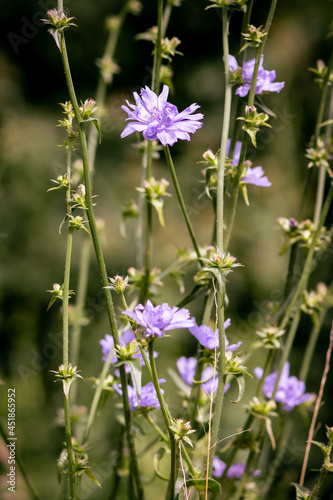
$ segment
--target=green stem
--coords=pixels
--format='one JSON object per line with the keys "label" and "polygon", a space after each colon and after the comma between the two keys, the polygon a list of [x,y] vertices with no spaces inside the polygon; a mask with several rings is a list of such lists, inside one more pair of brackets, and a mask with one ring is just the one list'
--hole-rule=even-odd
{"label": "green stem", "polygon": [[[232,88],[229,81],[229,51],[228,30],[229,26],[228,11],[227,7],[222,7],[222,38],[225,78],[225,95],[223,121],[218,169],[217,190],[216,219],[216,247],[221,252],[223,251],[224,211],[224,179],[226,155],[227,143],[229,132],[232,93]],[[226,372],[225,340],[224,317],[225,287],[225,275],[222,273],[221,278],[218,282],[216,302],[217,324],[219,332],[218,367],[218,386],[214,410],[214,418],[210,430],[210,450],[208,460],[208,475],[211,476],[215,454],[222,410],[224,395]]]}
{"label": "green stem", "polygon": [[[312,362],[313,356],[318,338],[327,313],[327,307],[321,310],[316,324],[314,324],[310,334],[310,337],[306,347],[304,355],[302,359],[302,364],[300,370],[299,376],[299,380],[303,380],[305,382],[307,378]],[[333,291],[333,282],[328,290],[328,294],[331,294]]]}
{"label": "green stem", "polygon": [[73,457],[72,440],[71,423],[70,416],[69,399],[64,393],[64,407],[65,429],[66,442],[67,454],[68,467],[69,483],[69,488],[70,500],[74,500],[76,498],[75,487],[75,474]]}
{"label": "green stem", "polygon": [[161,72],[162,56],[162,37],[164,32],[163,27],[163,0],[158,0],[157,25],[157,35],[155,51],[154,64],[152,83],[152,88],[156,95],[160,94],[159,93]]}
{"label": "green stem", "polygon": [[[107,287],[109,283],[100,239],[93,208],[89,166],[87,144],[86,136],[72,80],[69,64],[64,34],[61,32],[61,52],[66,79],[70,97],[73,107],[78,129],[82,153],[85,186],[86,190],[86,211],[94,246],[101,281],[105,296],[109,322],[111,331],[114,341],[115,348],[120,347],[120,343],[119,338],[111,293]],[[125,423],[126,433],[130,452],[132,469],[138,491],[138,497],[143,499],[144,495],[136,455],[132,430],[131,415],[128,398],[127,381],[124,364],[119,368],[122,387]]]}
{"label": "green stem", "polygon": [[[69,367],[69,291],[70,275],[73,235],[73,229],[70,225],[70,220],[69,220],[66,246],[65,263],[63,290],[62,304],[63,308],[63,360],[64,370],[67,371]],[[64,408],[65,430],[68,468],[69,482],[69,488],[70,498],[74,500],[75,498],[75,480],[74,459],[72,445],[72,435],[69,402],[69,395],[66,395],[64,390]],[[66,191],[67,217],[71,217],[71,150],[70,139],[67,149],[67,173],[68,187]]]}
{"label": "green stem", "polygon": [[[242,163],[244,163],[248,141],[248,135],[244,130],[240,155],[237,170],[237,175],[233,189],[232,200],[228,213],[228,225],[226,231],[224,247],[225,251],[226,251],[229,245],[231,233],[233,227],[239,193],[239,187]],[[257,50],[255,64],[252,77],[251,86],[247,106],[253,106],[255,94],[257,78],[258,74],[261,57],[263,53],[265,45],[275,12],[277,0],[273,0],[271,4],[269,13],[266,22],[264,30],[266,35],[261,44]]]}
{"label": "green stem", "polygon": [[[318,180],[317,191],[314,214],[314,219],[313,217],[314,225],[318,223],[322,206],[324,194],[326,175],[326,170],[322,165],[319,170],[319,176]],[[324,142],[326,147],[329,147],[330,141],[332,134],[332,123],[330,123],[326,129]],[[333,114],[333,91],[331,91],[331,96],[329,108],[329,112],[327,118],[332,120]],[[316,132],[316,137],[319,136],[320,131],[320,127],[321,121],[318,123],[317,121]],[[330,63],[328,69],[328,75],[332,68],[332,63],[333,57],[331,57]],[[327,91],[327,87],[325,84],[325,91],[322,92],[322,99],[324,94],[324,103]],[[321,120],[324,116],[320,116]]]}
{"label": "green stem", "polygon": [[152,381],[154,385],[161,408],[162,414],[169,433],[170,443],[171,462],[170,469],[170,477],[168,491],[167,496],[168,500],[173,500],[175,496],[176,468],[176,444],[174,435],[170,427],[171,416],[167,407],[159,385],[155,361],[154,354],[154,340],[151,340],[148,345],[149,356],[150,360],[151,371]]}
{"label": "green stem", "polygon": [[[130,0],[126,0],[118,16],[119,21],[116,27],[111,30],[108,37],[103,56],[103,58],[109,58],[113,61],[120,33],[124,23],[128,10]],[[110,78],[107,82],[103,76],[101,71],[99,77],[97,86],[95,99],[98,107],[97,113],[99,113],[104,106],[106,98],[107,87],[113,84],[114,73],[110,73]],[[93,172],[94,168],[96,154],[98,141],[98,133],[96,128],[92,127],[89,132],[88,147],[90,172]]]}
{"label": "green stem", "polygon": [[[253,422],[256,417],[251,413],[248,417],[239,436],[238,436],[235,444],[232,449],[231,453],[228,459],[227,465],[222,475],[221,482],[224,480],[230,467],[232,464],[237,452],[240,448],[244,440],[245,432],[249,429]],[[261,378],[258,383],[256,394],[256,398],[260,398],[263,385],[264,381],[266,377],[269,373],[272,361],[274,357],[275,351],[270,349],[267,354],[264,370]]]}
{"label": "green stem", "polygon": [[[84,320],[84,309],[87,293],[88,282],[90,262],[90,255],[91,241],[87,234],[83,234],[84,240],[82,244],[79,271],[79,277],[77,286],[75,308],[76,323],[73,328],[72,332],[71,355],[71,362],[72,366],[77,366],[79,358],[81,334],[82,328],[82,320]],[[70,399],[72,404],[76,404],[77,392],[77,384],[74,384],[71,390]]]}
{"label": "green stem", "polygon": [[320,234],[322,228],[325,222],[327,214],[331,204],[333,196],[333,184],[331,183],[330,189],[325,202],[317,228],[313,236],[312,242],[310,247],[306,258],[301,276],[295,291],[291,300],[281,321],[280,326],[281,329],[284,329],[288,322],[293,312],[295,307],[307,285],[308,280],[313,266],[313,258],[318,242],[318,238]]}
{"label": "green stem", "polygon": [[320,472],[319,478],[315,486],[308,497],[307,496],[307,500],[314,500],[318,498],[317,495],[317,494],[323,483],[326,477],[328,472],[327,469],[323,468],[322,468]]}
{"label": "green stem", "polygon": [[192,243],[199,260],[201,258],[200,251],[196,239],[191,223],[189,219],[183,198],[172,159],[169,148],[168,146],[165,146],[164,149],[166,159],[172,179],[173,183],[176,192],[177,198],[184,218]]}
{"label": "green stem", "polygon": [[162,440],[169,446],[170,446],[170,440],[166,435],[154,421],[150,416],[149,413],[144,414],[144,415],[146,419],[149,423],[155,430]]}
{"label": "green stem", "polygon": [[288,334],[287,340],[282,352],[281,358],[279,362],[277,378],[276,379],[272,396],[272,399],[274,399],[278,386],[284,366],[289,357],[294,341],[300,319],[300,309],[298,308],[296,313],[294,314],[290,328]]}
{"label": "green stem", "polygon": [[225,339],[224,316],[225,283],[225,277],[222,275],[222,287],[219,286],[217,291],[218,295],[217,300],[217,325],[219,333],[218,363],[218,386],[214,410],[214,418],[211,425],[210,434],[210,450],[208,464],[208,475],[211,476],[213,467],[213,462],[215,455],[218,438],[218,434],[220,426],[224,396],[226,373],[226,362]]}
{"label": "green stem", "polygon": [[222,253],[223,249],[224,211],[224,180],[227,142],[229,133],[232,92],[232,87],[229,81],[229,74],[230,70],[229,65],[229,53],[228,30],[229,26],[228,11],[226,7],[222,7],[222,19],[223,23],[222,30],[222,40],[223,48],[224,66],[225,90],[224,109],[222,129],[218,169],[217,190],[216,219],[216,246]]}

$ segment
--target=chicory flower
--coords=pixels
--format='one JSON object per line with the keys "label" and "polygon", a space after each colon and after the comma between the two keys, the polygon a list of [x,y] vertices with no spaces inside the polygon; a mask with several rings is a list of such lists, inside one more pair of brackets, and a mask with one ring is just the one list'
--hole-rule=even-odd
{"label": "chicory flower", "polygon": [[[134,412],[142,408],[153,408],[160,409],[160,405],[157,394],[152,381],[141,388],[141,398],[139,406],[137,394],[135,390],[132,386],[128,385],[128,395],[130,410]],[[121,395],[122,395],[121,387],[114,383],[115,390]],[[166,379],[158,379],[159,384],[164,383]],[[161,389],[162,394],[165,392]]]}
{"label": "chicory flower", "polygon": [[[182,356],[176,362],[178,370],[182,378],[187,385],[191,387],[194,379],[196,370],[197,362],[196,358],[192,357],[187,358]],[[218,387],[218,373],[215,369],[215,374],[213,366],[207,366],[202,372],[201,379],[202,383],[202,387],[207,394],[211,394],[211,393],[216,391]],[[225,392],[229,389],[230,385],[229,383],[225,385]]]}
{"label": "chicory flower", "polygon": [[169,145],[171,146],[180,139],[190,141],[190,134],[201,128],[202,124],[203,114],[199,113],[193,114],[200,106],[196,104],[192,104],[180,113],[175,105],[168,102],[169,87],[165,84],[159,97],[151,90],[147,86],[141,89],[140,96],[135,92],[133,94],[136,104],[134,105],[126,101],[127,106],[122,106],[123,110],[129,114],[127,120],[132,120],[126,126],[121,135],[121,139],[135,132],[142,132],[145,139],[150,140],[159,140],[165,146]]}
{"label": "chicory flower", "polygon": [[180,309],[175,306],[171,307],[166,303],[154,307],[150,300],[148,300],[145,306],[139,304],[135,307],[134,312],[125,309],[124,314],[133,319],[135,322],[144,327],[146,337],[163,337],[166,331],[182,328],[187,328],[192,327],[195,323],[195,319],[190,317],[190,312],[186,309]]}
{"label": "chicory flower", "polygon": [[[265,175],[263,170],[261,166],[258,166],[253,168],[249,167],[247,169],[244,176],[241,180],[246,183],[255,185],[263,187],[270,187],[271,183]],[[235,145],[232,161],[232,166],[238,166],[240,156],[241,148],[241,142],[237,141]],[[227,141],[226,155],[230,154],[229,153],[231,141],[229,138]]]}
{"label": "chicory flower", "polygon": [[[189,328],[190,333],[197,338],[201,345],[211,350],[216,350],[219,346],[219,334],[218,330],[216,331],[212,330],[209,326],[205,325],[198,326],[196,323],[193,327]],[[239,348],[242,343],[241,341],[236,344],[229,345],[228,339],[226,337],[226,351],[234,351]],[[227,319],[224,324],[225,329],[229,327],[231,323],[231,319]]]}
{"label": "chicory flower", "polygon": [[[303,381],[299,381],[296,376],[289,376],[290,364],[286,362],[283,368],[276,393],[274,397],[275,401],[281,403],[285,412],[290,412],[295,407],[312,398],[311,393],[305,393],[305,384]],[[277,379],[278,373],[274,372],[266,377],[263,386],[263,392],[267,398],[271,399],[272,398],[275,385]],[[258,367],[254,371],[259,380],[263,374],[262,368]]]}
{"label": "chicory flower", "polygon": [[248,183],[246,184],[251,184],[263,187],[270,187],[271,183],[268,179],[264,174],[264,172],[261,166],[258,166],[253,168],[249,167],[246,172],[245,176],[242,179],[242,181]]}
{"label": "chicory flower", "polygon": [[[260,61],[256,85],[255,94],[261,94],[264,92],[280,92],[284,86],[286,82],[275,82],[276,74],[275,70],[268,71],[263,68],[263,56],[262,54]],[[255,65],[255,59],[251,59],[245,63],[242,69],[242,85],[239,86],[236,91],[236,95],[239,95],[241,97],[245,97],[248,93],[250,91],[252,78]],[[238,66],[237,59],[233,56],[229,54],[229,66],[231,71],[234,72],[237,70]]]}

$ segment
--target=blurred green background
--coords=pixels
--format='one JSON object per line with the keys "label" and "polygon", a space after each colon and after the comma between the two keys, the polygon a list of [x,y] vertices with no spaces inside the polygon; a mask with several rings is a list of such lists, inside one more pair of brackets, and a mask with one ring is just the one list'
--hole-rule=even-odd
{"label": "blurred green background", "polygon": [[[65,235],[58,232],[65,211],[63,191],[47,192],[56,176],[65,171],[64,150],[56,146],[64,140],[64,131],[56,126],[63,113],[58,103],[67,101],[68,97],[60,56],[53,40],[39,21],[55,5],[52,1],[1,1],[0,27],[0,329],[1,416],[5,418],[7,387],[16,387],[18,449],[41,498],[58,498],[60,490],[56,478],[56,464],[64,438],[63,428],[57,425],[57,410],[62,404],[61,388],[50,371],[56,369],[61,361],[61,314],[58,302],[47,312],[52,284],[63,280]],[[249,186],[250,208],[240,201],[230,251],[245,266],[230,276],[228,287],[229,304],[228,315],[232,320],[230,338],[243,340],[246,347],[262,318],[262,307],[283,289],[288,256],[277,257],[283,241],[275,219],[295,216],[306,170],[305,148],[313,132],[319,100],[319,91],[308,68],[315,67],[318,58],[328,62],[332,39],[325,38],[332,13],[332,1],[292,1],[280,0],[265,52],[265,69],[276,69],[278,81],[285,81],[285,87],[279,95],[264,95],[264,103],[274,111],[277,117],[258,139],[258,151],[252,153],[254,165],[262,165],[272,184],[270,189]],[[204,151],[219,149],[223,106],[223,68],[221,62],[221,21],[215,9],[205,11],[206,1],[188,0],[172,12],[167,37],[177,36],[182,42],[179,48],[184,55],[175,57],[173,65],[175,94],[169,99],[181,109],[196,101],[205,115],[204,125],[189,143],[176,144],[171,150],[195,231],[202,247],[210,243],[213,213],[206,197],[197,199],[202,190],[199,162]],[[134,136],[120,141],[125,115],[120,106],[141,86],[150,84],[152,57],[150,44],[133,38],[156,23],[156,2],[146,0],[139,16],[127,16],[116,53],[116,61],[121,69],[108,93],[102,143],[98,149],[94,185],[97,215],[105,220],[104,248],[109,276],[124,275],[134,262],[133,237],[135,225],[127,224],[127,239],[121,236],[119,227],[122,204],[135,196],[140,174],[140,158],[133,146]],[[64,3],[79,26],[68,31],[67,42],[73,77],[79,100],[94,96],[99,73],[94,61],[103,54],[107,33],[104,27],[106,15],[117,14],[123,2],[100,0],[72,0]],[[87,306],[90,325],[84,328],[79,366],[85,379],[98,374],[102,366],[99,342],[108,330],[97,269],[92,259]],[[118,431],[113,402],[109,402],[97,421],[91,438],[92,446],[90,459],[103,482],[103,491],[87,487],[86,498],[107,498],[111,480],[110,465]],[[166,228],[162,229],[155,218],[153,264],[160,269],[166,268],[176,256],[177,248],[191,247],[174,195],[165,205]],[[275,488],[274,498],[295,498],[288,483],[298,480],[298,471],[304,451],[306,421],[299,424],[299,440],[291,445],[289,466],[281,472],[283,489]],[[179,355],[192,355],[195,351],[195,342],[181,332],[164,341],[158,364],[162,377]],[[317,393],[332,316],[328,316],[317,349],[307,389]],[[292,373],[297,374],[311,324],[308,317],[303,317],[292,360]],[[224,436],[233,433],[235,424],[242,425],[243,409],[241,402],[237,407],[226,405]],[[325,404],[320,412],[319,422],[332,425],[332,382],[329,378],[325,392]],[[238,57],[241,17],[235,13],[230,26],[231,53]],[[158,300],[176,304],[181,297],[177,287],[169,280],[161,290]],[[332,258],[317,266],[313,283],[321,279],[329,284],[332,277]],[[255,2],[251,23],[257,26],[264,23],[268,8],[267,1]],[[75,237],[71,288],[75,288],[83,234]],[[85,380],[78,385],[80,405],[90,405],[92,385]],[[166,392],[172,410],[180,404],[172,381],[167,381]],[[306,216],[311,217],[316,186],[314,181],[306,207]],[[163,158],[156,167],[156,176],[169,177]],[[313,449],[310,467],[319,467],[321,454]],[[28,498],[19,476],[16,499]],[[6,463],[6,447],[0,443],[0,463]],[[190,306],[192,314],[199,314],[202,302]],[[248,363],[252,369],[261,359],[261,353]],[[330,485],[326,484],[321,498],[329,498]],[[192,279],[190,274],[185,280],[187,292],[191,289]],[[323,424],[316,439],[324,439]],[[157,494],[152,485],[150,498]],[[6,488],[4,475],[0,487]]]}

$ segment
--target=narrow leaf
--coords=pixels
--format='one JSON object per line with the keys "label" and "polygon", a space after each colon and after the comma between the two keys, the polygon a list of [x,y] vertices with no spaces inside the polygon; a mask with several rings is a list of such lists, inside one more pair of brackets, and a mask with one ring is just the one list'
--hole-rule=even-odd
{"label": "narrow leaf", "polygon": [[84,472],[89,479],[90,479],[98,486],[102,489],[102,487],[98,480],[89,468],[85,468]]}
{"label": "narrow leaf", "polygon": [[[200,492],[202,492],[206,490],[207,480],[205,479],[191,479],[187,481],[186,482],[186,486],[187,488],[194,487]],[[208,491],[212,492],[213,493],[220,493],[221,491],[221,486],[216,480],[212,479],[208,479]]]}
{"label": "narrow leaf", "polygon": [[243,374],[239,375],[235,375],[236,380],[238,385],[238,396],[236,400],[231,400],[232,403],[238,403],[242,398],[244,394],[245,388],[245,378]]}

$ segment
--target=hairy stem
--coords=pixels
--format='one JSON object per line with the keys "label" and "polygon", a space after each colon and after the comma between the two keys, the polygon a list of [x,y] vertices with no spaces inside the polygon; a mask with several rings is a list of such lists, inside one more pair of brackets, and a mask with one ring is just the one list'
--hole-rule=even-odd
{"label": "hairy stem", "polygon": [[[110,327],[114,342],[115,348],[120,346],[119,338],[111,293],[108,287],[108,278],[100,239],[93,208],[88,155],[86,135],[72,80],[69,64],[64,34],[62,32],[61,37],[61,51],[67,84],[77,123],[82,153],[86,194],[87,217],[88,219],[101,281],[104,291]],[[133,473],[136,483],[139,498],[143,498],[144,494],[137,461],[132,430],[131,415],[128,398],[127,381],[124,364],[119,367],[122,387],[126,434],[130,452],[131,462]]]}

